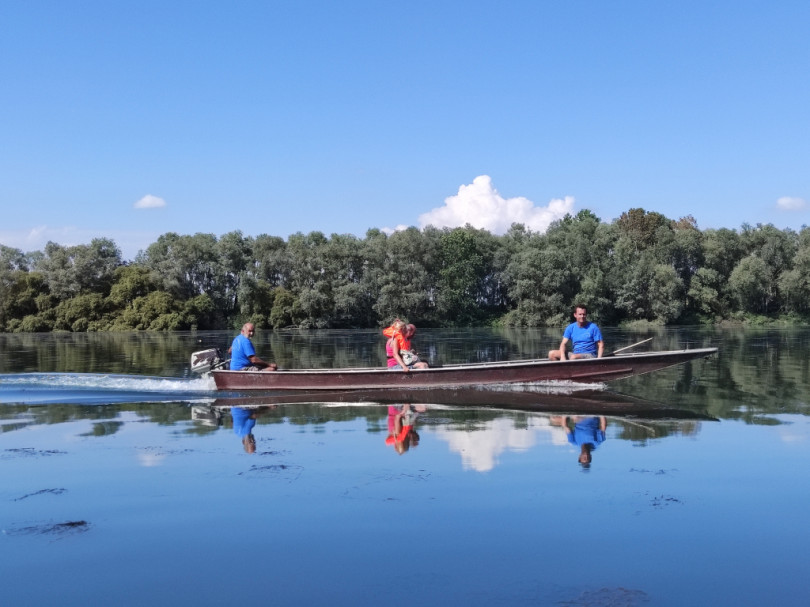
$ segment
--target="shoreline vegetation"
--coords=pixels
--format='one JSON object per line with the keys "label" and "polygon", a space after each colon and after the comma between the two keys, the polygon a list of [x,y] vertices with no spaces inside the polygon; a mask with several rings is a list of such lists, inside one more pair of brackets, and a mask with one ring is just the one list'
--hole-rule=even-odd
{"label": "shoreline vegetation", "polygon": [[115,241],[100,237],[87,245],[63,246],[49,241],[44,251],[26,252],[0,244],[0,332],[158,331],[238,328],[248,320],[265,329],[367,328],[384,326],[397,316],[424,327],[494,326],[517,327],[559,327],[570,321],[570,311],[578,301],[588,305],[590,319],[603,325],[630,328],[684,324],[747,325],[806,325],[810,319],[810,228],[779,230],[772,224],[700,230],[691,215],[675,220],[635,207],[608,224],[586,209],[555,222],[542,234],[515,223],[502,237],[468,225],[460,228],[411,228],[388,235],[377,228],[368,230],[364,238],[344,234],[296,233],[286,239],[265,234],[246,238],[239,230],[222,235],[165,233],[132,260],[123,260]]}

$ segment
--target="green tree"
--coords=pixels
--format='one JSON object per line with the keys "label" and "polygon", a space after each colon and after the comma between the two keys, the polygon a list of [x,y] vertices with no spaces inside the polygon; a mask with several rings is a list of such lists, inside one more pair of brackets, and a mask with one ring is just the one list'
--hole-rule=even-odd
{"label": "green tree", "polygon": [[413,227],[395,232],[387,239],[382,269],[378,265],[366,267],[366,272],[372,272],[377,290],[372,308],[379,322],[387,323],[397,317],[409,320],[419,325],[431,325],[436,323],[437,287],[436,268],[439,262],[439,244],[443,233],[433,228],[429,228],[422,232]]}
{"label": "green tree", "polygon": [[51,242],[46,243],[45,254],[35,264],[37,270],[44,275],[51,294],[61,300],[65,300],[80,294],[97,293],[106,295],[114,280],[115,270],[122,265],[120,251],[110,239],[93,239],[89,245],[79,245],[67,247]]}
{"label": "green tree", "polygon": [[159,286],[154,276],[146,267],[138,265],[131,265],[118,267],[114,274],[114,280],[108,298],[110,303],[113,307],[120,308],[124,307],[138,297],[142,297],[153,291],[158,290]]}
{"label": "green tree", "polygon": [[136,257],[136,262],[149,269],[161,283],[163,289],[177,299],[184,300],[206,293],[218,300],[224,299],[224,294],[217,281],[219,267],[216,244],[218,239],[212,234],[198,233],[192,236],[181,236],[173,231],[160,236],[157,241]]}
{"label": "green tree", "polygon": [[303,318],[301,307],[294,295],[289,291],[281,287],[277,287],[274,292],[273,302],[269,319],[272,326],[278,328],[282,328],[294,326],[300,323]]}
{"label": "green tree", "polygon": [[[43,311],[40,306],[49,303],[48,289],[45,278],[40,272],[29,272],[16,269],[11,271],[2,272],[2,289],[0,289],[0,331],[10,330],[10,323],[14,320],[18,323],[27,316],[35,316]],[[39,330],[50,330],[50,326],[46,329],[42,328],[43,324],[39,324]],[[43,323],[48,324],[47,320],[43,317]]]}
{"label": "green tree", "polygon": [[692,278],[688,292],[688,296],[692,307],[702,314],[717,317],[721,317],[728,308],[723,299],[723,279],[718,271],[710,268],[699,268]]}
{"label": "green tree", "polygon": [[661,238],[660,229],[671,229],[671,221],[662,214],[655,212],[648,212],[641,208],[633,208],[621,215],[615,222],[620,234],[628,238],[639,251],[655,247],[656,241]]}
{"label": "green tree", "polygon": [[772,290],[770,283],[769,269],[765,261],[755,255],[751,254],[741,260],[732,272],[728,283],[729,289],[740,309],[745,312],[760,314],[766,313],[768,309]]}
{"label": "green tree", "polygon": [[799,234],[799,240],[798,249],[791,268],[780,275],[779,282],[779,288],[784,298],[786,312],[805,314],[810,313],[810,228],[805,227]]}
{"label": "green tree", "polygon": [[733,230],[724,228],[715,230],[710,228],[703,233],[703,243],[704,267],[716,271],[724,280],[728,280],[733,270],[746,253],[739,234]]}
{"label": "green tree", "polygon": [[454,325],[469,325],[478,323],[491,313],[491,293],[493,289],[491,268],[494,255],[495,241],[491,235],[484,230],[478,230],[468,225],[463,228],[458,228],[446,231],[441,235],[439,255],[440,263],[437,292],[437,310],[441,321]]}
{"label": "green tree", "polygon": [[215,246],[215,253],[217,260],[216,278],[217,288],[215,292],[208,295],[219,295],[219,306],[223,315],[227,317],[232,316],[239,308],[239,293],[251,296],[244,289],[240,289],[242,279],[249,274],[248,269],[253,255],[252,246],[253,240],[242,235],[241,231],[234,231],[221,236]]}
{"label": "green tree", "polygon": [[290,285],[292,281],[293,265],[288,251],[287,244],[282,238],[263,234],[255,238],[253,245],[253,254],[251,273],[257,278],[265,281],[273,287]]}
{"label": "green tree", "polygon": [[90,330],[106,330],[108,325],[105,321],[107,306],[104,296],[100,293],[86,293],[61,301],[54,310],[55,317],[52,329],[79,332],[84,332]]}

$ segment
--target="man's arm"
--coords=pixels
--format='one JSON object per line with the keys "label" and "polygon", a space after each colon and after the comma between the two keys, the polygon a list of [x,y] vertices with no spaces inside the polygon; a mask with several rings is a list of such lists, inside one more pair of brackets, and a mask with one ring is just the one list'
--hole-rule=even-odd
{"label": "man's arm", "polygon": [[602,340],[597,341],[598,351],[597,357],[599,358],[603,357],[604,349],[604,341]]}
{"label": "man's arm", "polygon": [[269,365],[271,363],[268,363],[256,355],[254,354],[255,355],[248,356],[249,361],[253,364],[265,365]]}
{"label": "man's arm", "polygon": [[265,361],[256,355],[254,355],[249,357],[250,362],[258,367],[263,371],[276,371],[278,368],[277,364]]}

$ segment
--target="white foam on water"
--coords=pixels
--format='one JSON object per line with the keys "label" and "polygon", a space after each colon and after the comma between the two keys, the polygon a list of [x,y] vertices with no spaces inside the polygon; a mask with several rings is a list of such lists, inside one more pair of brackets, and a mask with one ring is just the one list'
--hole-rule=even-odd
{"label": "white foam on water", "polygon": [[28,374],[8,374],[0,375],[0,388],[28,388],[44,390],[54,389],[69,390],[113,390],[143,392],[176,392],[180,393],[199,392],[209,392],[217,390],[212,377],[191,378],[177,378],[115,374],[61,373],[30,373]]}

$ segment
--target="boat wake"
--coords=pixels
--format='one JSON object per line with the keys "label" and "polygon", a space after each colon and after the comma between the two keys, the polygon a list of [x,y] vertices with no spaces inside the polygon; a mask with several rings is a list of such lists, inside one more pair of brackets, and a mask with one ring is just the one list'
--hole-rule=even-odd
{"label": "boat wake", "polygon": [[475,387],[484,391],[511,392],[523,392],[539,394],[572,394],[580,391],[595,392],[607,390],[607,384],[603,383],[589,383],[577,382],[569,380],[544,380],[546,381],[503,384],[493,384]]}
{"label": "boat wake", "polygon": [[31,373],[27,374],[0,374],[0,404],[54,404],[59,403],[82,404],[102,404],[128,402],[160,402],[193,401],[210,398],[216,387],[210,378],[176,378],[111,374],[65,373]]}

